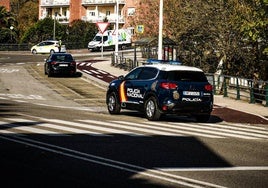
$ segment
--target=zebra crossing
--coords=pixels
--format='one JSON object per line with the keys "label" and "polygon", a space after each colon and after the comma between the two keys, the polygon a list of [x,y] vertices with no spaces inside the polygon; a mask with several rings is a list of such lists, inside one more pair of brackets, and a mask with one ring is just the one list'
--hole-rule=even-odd
{"label": "zebra crossing", "polygon": [[96,77],[109,83],[111,81],[117,78],[115,77],[117,76],[112,75],[109,73],[105,71],[92,67],[93,62],[77,62],[77,68],[83,72],[89,75]]}
{"label": "zebra crossing", "polygon": [[106,120],[108,121],[92,120],[88,119],[84,120],[65,121],[65,120],[41,118],[41,117],[30,118],[2,118],[0,121],[0,134],[27,136],[27,134],[40,134],[50,136],[70,136],[76,134],[83,134],[91,136],[111,136],[116,135],[137,136],[150,137],[156,135],[167,136],[190,137],[203,137],[216,139],[233,138],[243,139],[268,140],[268,128],[264,127],[231,123],[225,122],[217,123],[173,122],[153,122],[145,120],[138,123],[136,122]]}

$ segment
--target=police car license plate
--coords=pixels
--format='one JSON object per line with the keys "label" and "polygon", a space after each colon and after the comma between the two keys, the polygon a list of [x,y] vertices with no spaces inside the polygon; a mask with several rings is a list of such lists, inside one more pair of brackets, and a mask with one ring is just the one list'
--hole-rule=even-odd
{"label": "police car license plate", "polygon": [[183,95],[192,96],[200,96],[200,92],[192,91],[183,91]]}

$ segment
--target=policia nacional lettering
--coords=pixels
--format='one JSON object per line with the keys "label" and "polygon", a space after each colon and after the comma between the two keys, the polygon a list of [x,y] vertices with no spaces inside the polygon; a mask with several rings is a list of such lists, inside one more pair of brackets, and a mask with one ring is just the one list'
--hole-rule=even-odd
{"label": "policia nacional lettering", "polygon": [[143,98],[142,94],[141,94],[139,89],[127,88],[127,95],[128,97],[137,98]]}

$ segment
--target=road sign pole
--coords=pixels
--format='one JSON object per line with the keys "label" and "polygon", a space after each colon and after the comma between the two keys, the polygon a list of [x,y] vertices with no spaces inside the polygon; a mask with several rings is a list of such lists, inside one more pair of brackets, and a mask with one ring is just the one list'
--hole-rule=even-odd
{"label": "road sign pole", "polygon": [[102,45],[101,56],[103,59],[103,33],[102,36]]}
{"label": "road sign pole", "polygon": [[101,54],[102,59],[103,57],[103,46],[104,42],[103,39],[103,35],[110,23],[108,22],[97,22],[96,24],[99,30],[102,35],[102,45],[101,49],[102,47]]}

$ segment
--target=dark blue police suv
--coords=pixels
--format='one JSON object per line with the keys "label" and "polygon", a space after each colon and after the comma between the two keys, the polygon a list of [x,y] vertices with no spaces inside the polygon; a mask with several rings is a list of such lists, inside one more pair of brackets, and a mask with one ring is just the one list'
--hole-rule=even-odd
{"label": "dark blue police suv", "polygon": [[181,115],[194,116],[198,122],[206,122],[209,120],[211,112],[213,108],[213,87],[208,81],[203,71],[200,69],[193,67],[161,63],[155,64],[146,64],[133,69],[125,76],[121,76],[116,80],[113,81],[109,84],[106,96],[106,101],[109,113],[112,114],[119,114],[122,109],[136,110],[144,112],[145,115],[148,120],[159,120],[163,114],[176,114]]}

